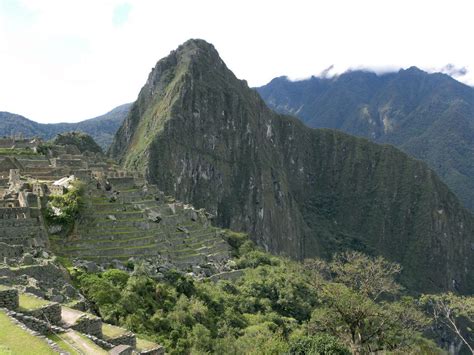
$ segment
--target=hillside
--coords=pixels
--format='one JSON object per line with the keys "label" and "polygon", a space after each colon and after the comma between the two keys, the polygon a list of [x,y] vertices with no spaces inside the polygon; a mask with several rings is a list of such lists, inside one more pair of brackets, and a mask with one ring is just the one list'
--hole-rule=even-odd
{"label": "hillside", "polygon": [[413,67],[406,70],[382,75],[361,71],[351,71],[334,78],[321,78],[313,77],[307,80],[293,82],[284,77],[276,78],[266,85],[257,89],[262,97],[270,107],[280,113],[296,115],[309,126],[315,128],[333,128],[355,135],[371,139],[376,142],[393,144],[409,154],[426,162],[442,179],[468,208],[474,211],[474,88],[465,85],[444,74],[430,74]]}
{"label": "hillside", "polygon": [[10,136],[12,133],[17,134],[22,133],[24,137],[40,137],[46,139],[53,139],[57,134],[72,131],[78,131],[86,133],[92,136],[97,143],[104,149],[108,148],[112,140],[115,133],[120,126],[129,111],[131,104],[125,104],[115,108],[109,112],[103,115],[76,123],[41,124],[21,116],[7,112],[0,112],[0,136]]}
{"label": "hillside", "polygon": [[86,152],[86,151],[94,153],[103,153],[101,147],[96,143],[92,137],[86,134],[81,132],[73,131],[74,132],[69,132],[58,134],[52,141],[52,145],[64,146],[71,145],[76,146],[78,150],[82,153]]}
{"label": "hillside", "polygon": [[248,232],[255,241],[269,251],[299,259],[316,256],[328,256],[337,251],[349,248],[380,255],[403,265],[402,282],[411,289],[425,292],[452,289],[464,292],[474,291],[472,247],[474,240],[474,218],[432,171],[423,163],[410,157],[391,146],[379,145],[332,130],[308,128],[295,118],[277,114],[269,109],[257,93],[228,69],[213,46],[202,40],[190,40],[158,62],[114,139],[110,151],[126,168],[140,171],[167,193],[181,200],[207,209],[216,214],[216,223],[220,226]]}

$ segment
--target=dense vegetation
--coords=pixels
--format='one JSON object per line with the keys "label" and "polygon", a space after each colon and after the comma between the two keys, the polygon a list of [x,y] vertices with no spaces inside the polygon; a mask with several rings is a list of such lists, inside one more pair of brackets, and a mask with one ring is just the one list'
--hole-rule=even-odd
{"label": "dense vegetation", "polygon": [[83,199],[84,188],[83,184],[76,180],[67,190],[63,195],[55,195],[53,194],[48,197],[47,207],[45,213],[46,220],[49,224],[54,225],[52,224],[60,225],[69,229],[73,226],[84,204]]}
{"label": "dense vegetation", "polygon": [[102,273],[90,274],[75,268],[72,273],[75,281],[95,309],[106,321],[123,326],[165,345],[169,354],[285,354],[357,354],[375,351],[387,351],[435,354],[441,351],[422,334],[431,322],[420,302],[405,295],[396,280],[400,267],[381,258],[371,258],[357,252],[348,252],[336,255],[331,262],[312,259],[302,264],[270,255],[254,248],[251,242],[239,242],[235,254],[236,258],[230,262],[235,268],[246,268],[243,276],[235,282],[223,280],[216,283],[206,280],[197,280],[171,270],[164,272],[157,278],[151,278],[143,264],[129,265],[133,272],[110,269]]}
{"label": "dense vegetation", "polygon": [[316,128],[332,128],[379,142],[393,144],[411,155],[428,163],[467,207],[474,211],[474,89],[440,73],[430,74],[413,67],[406,70],[380,75],[364,71],[351,71],[334,78],[323,78],[315,77],[300,81],[291,81],[284,77],[276,78],[266,85],[257,89],[269,106],[279,112],[297,116],[309,126]]}

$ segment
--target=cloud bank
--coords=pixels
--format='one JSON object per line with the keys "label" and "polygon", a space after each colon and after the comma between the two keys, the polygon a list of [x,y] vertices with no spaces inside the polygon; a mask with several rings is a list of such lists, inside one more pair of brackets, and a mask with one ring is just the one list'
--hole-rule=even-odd
{"label": "cloud bank", "polygon": [[[214,44],[224,60],[237,76],[247,80],[251,86],[260,86],[281,75],[302,79],[312,74],[330,76],[355,68],[367,68],[379,73],[415,65],[427,71],[434,68],[469,84],[474,85],[474,76],[470,66],[474,57],[474,47],[469,45],[474,26],[469,9],[471,0],[433,1],[428,10],[424,4],[407,0],[372,1],[333,0],[329,2],[299,1],[295,3],[279,0],[270,2],[245,0],[220,2],[209,0],[144,1],[140,0],[63,1],[51,0],[0,0],[0,109],[17,113],[42,122],[75,121],[99,115],[120,104],[134,100],[156,62],[189,38],[202,38]],[[466,9],[449,16],[449,8]]]}

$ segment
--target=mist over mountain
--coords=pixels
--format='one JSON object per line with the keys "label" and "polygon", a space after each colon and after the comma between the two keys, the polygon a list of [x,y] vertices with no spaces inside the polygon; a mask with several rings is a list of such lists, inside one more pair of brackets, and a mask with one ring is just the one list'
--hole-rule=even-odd
{"label": "mist over mountain", "polygon": [[367,138],[379,143],[390,143],[411,155],[428,163],[469,209],[474,210],[474,89],[455,80],[448,75],[439,73],[429,74],[415,67],[381,75],[365,71],[351,71],[332,78],[313,77],[300,81],[291,81],[284,77],[275,78],[268,84],[256,89],[271,108],[278,112],[297,116],[310,127],[319,128],[333,128],[355,135]]}
{"label": "mist over mountain", "polygon": [[46,139],[53,139],[57,134],[72,131],[79,131],[91,135],[98,144],[104,149],[108,148],[112,140],[114,135],[129,111],[131,104],[125,104],[117,107],[103,115],[76,123],[66,123],[42,124],[31,120],[19,115],[7,112],[0,112],[0,136],[9,136],[12,134],[23,134],[24,137],[32,137],[37,136]]}
{"label": "mist over mountain", "polygon": [[[409,156],[390,145],[381,145],[334,130],[308,128],[296,118],[276,113],[269,109],[255,90],[250,89],[245,81],[237,79],[226,66],[213,46],[203,40],[189,40],[158,63],[152,71],[125,121],[116,134],[110,152],[125,168],[140,171],[167,193],[198,207],[204,207],[216,215],[216,225],[248,232],[257,243],[272,252],[300,259],[316,256],[329,256],[336,251],[354,249],[400,262],[403,267],[402,282],[411,289],[425,292],[452,289],[465,292],[474,290],[472,247],[474,240],[474,218],[447,187],[426,164]],[[381,123],[371,118],[373,114],[367,106],[367,117],[352,125],[361,132],[370,127],[375,138],[392,131],[404,111],[395,108],[398,101],[407,102],[403,106],[407,112],[418,102],[417,88],[431,84],[422,80],[413,82],[412,76],[426,76],[414,68],[401,73],[408,88],[390,99]],[[337,79],[351,83],[351,90],[342,85],[340,91],[326,90],[332,81],[316,80],[302,83],[301,92],[306,85],[313,85],[337,102],[328,111],[351,126],[349,117],[340,117],[346,107],[357,106],[357,102],[368,96],[372,89],[382,85],[376,75],[356,72]],[[290,91],[291,102],[298,100],[299,91]],[[451,90],[466,90],[454,83]],[[438,101],[425,97],[435,107]],[[368,83],[364,79],[366,75],[374,79]],[[450,107],[462,108],[462,103]],[[353,96],[358,99],[345,100]]]}

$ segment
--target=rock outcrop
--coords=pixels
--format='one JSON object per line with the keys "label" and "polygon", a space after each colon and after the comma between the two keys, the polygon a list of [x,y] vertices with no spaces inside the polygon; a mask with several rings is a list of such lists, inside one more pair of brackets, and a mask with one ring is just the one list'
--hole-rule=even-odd
{"label": "rock outcrop", "polygon": [[411,289],[425,292],[452,289],[464,292],[474,290],[473,270],[474,219],[449,190],[425,164],[409,157],[392,146],[379,145],[332,130],[308,128],[295,118],[274,113],[265,104],[256,91],[250,89],[245,81],[238,80],[226,66],[213,46],[202,40],[190,40],[157,63],[115,138],[110,151],[128,169],[138,170],[165,192],[199,208],[204,207],[216,216],[215,222],[220,226],[249,232],[255,241],[270,251],[300,259],[316,256],[328,256],[339,250],[356,249],[400,262],[404,269],[402,282]]}

